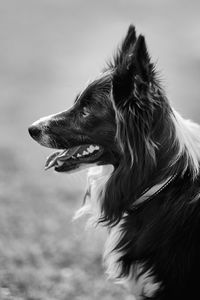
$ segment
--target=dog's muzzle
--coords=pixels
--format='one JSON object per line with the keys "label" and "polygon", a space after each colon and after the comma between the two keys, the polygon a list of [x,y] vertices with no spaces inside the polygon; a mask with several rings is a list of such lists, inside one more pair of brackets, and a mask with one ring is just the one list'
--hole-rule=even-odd
{"label": "dog's muzzle", "polygon": [[52,147],[52,145],[49,130],[53,114],[49,116],[41,118],[33,123],[33,124],[29,126],[28,130],[31,137],[36,141],[43,146],[50,148]]}

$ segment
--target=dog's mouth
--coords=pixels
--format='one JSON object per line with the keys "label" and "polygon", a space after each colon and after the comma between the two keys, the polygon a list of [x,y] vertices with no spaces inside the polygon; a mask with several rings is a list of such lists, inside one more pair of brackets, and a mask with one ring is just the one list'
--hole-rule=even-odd
{"label": "dog's mouth", "polygon": [[104,151],[103,147],[98,145],[92,144],[84,144],[86,145],[81,145],[74,147],[55,152],[48,157],[45,166],[45,170],[49,169],[53,167],[54,167],[55,171],[60,172],[67,172],[78,168],[82,164],[88,164],[92,163],[97,162],[99,158],[100,158]]}

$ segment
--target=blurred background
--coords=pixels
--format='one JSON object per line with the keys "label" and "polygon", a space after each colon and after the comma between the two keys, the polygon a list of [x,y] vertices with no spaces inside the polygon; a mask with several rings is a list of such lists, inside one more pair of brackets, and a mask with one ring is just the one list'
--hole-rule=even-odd
{"label": "blurred background", "polygon": [[45,158],[53,151],[41,147],[28,136],[27,129],[29,125],[40,117],[63,110],[71,105],[75,97],[87,80],[97,75],[105,65],[105,60],[109,59],[124,35],[130,23],[136,24],[137,32],[145,34],[150,52],[160,71],[167,94],[174,107],[186,117],[200,122],[199,110],[200,106],[199,98],[200,90],[200,0],[170,0],[103,0],[99,1],[89,0],[0,0],[0,7],[0,299],[57,300],[94,300],[131,299],[122,288],[107,281],[101,262],[105,234],[101,230],[97,234],[95,230],[84,231],[85,220],[72,221],[73,214],[82,202],[86,177],[84,172],[71,175],[56,174],[51,170],[44,172]]}

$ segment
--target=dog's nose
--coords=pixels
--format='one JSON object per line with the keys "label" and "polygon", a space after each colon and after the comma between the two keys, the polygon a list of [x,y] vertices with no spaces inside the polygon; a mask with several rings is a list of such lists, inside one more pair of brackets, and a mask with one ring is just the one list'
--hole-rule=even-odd
{"label": "dog's nose", "polygon": [[32,138],[36,139],[40,137],[39,136],[41,135],[41,130],[38,126],[34,125],[32,125],[28,128],[29,134],[30,134]]}

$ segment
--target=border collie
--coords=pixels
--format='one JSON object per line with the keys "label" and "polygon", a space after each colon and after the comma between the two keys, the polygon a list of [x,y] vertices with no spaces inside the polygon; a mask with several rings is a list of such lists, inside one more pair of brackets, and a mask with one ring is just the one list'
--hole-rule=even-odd
{"label": "border collie", "polygon": [[136,34],[134,26],[130,25],[125,38],[112,59],[101,74],[91,82],[87,86],[76,98],[73,106],[68,110],[40,119],[32,124],[29,128],[30,135],[41,145],[59,150],[54,153],[47,159],[46,169],[53,168],[58,172],[69,172],[91,167],[88,176],[88,186],[83,206],[76,216],[86,213],[92,214],[92,220],[107,227],[109,233],[104,255],[104,260],[108,276],[118,282],[122,282],[128,286],[131,292],[137,299],[172,300],[197,299],[199,294],[200,246],[200,177],[199,173],[200,151],[200,133],[198,125],[181,117],[171,106],[160,84],[156,70],[148,52],[144,36]]}

